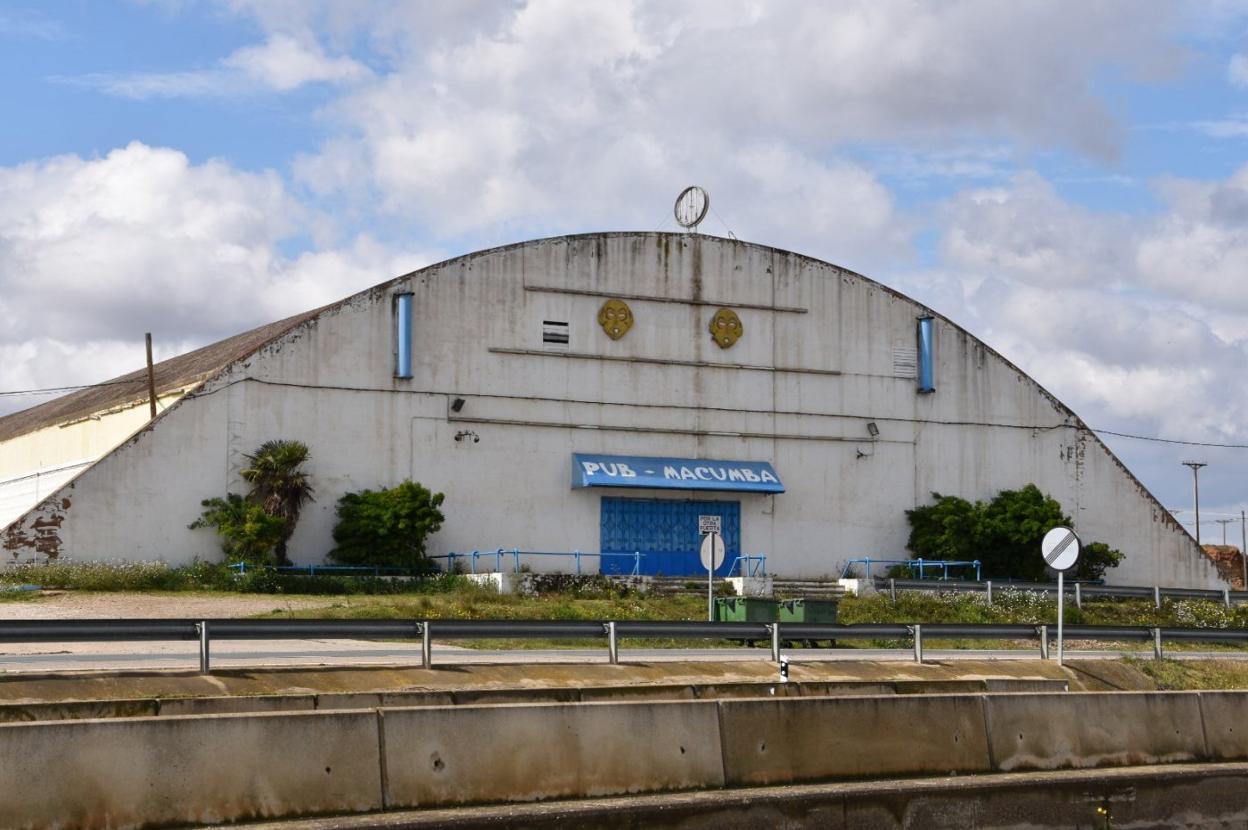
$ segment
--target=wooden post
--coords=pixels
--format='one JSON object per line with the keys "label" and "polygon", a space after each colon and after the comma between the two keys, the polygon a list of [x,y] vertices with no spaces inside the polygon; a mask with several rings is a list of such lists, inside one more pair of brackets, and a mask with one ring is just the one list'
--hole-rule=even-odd
{"label": "wooden post", "polygon": [[152,348],[152,334],[149,332],[145,333],[146,349],[146,358],[150,411],[150,417],[155,418],[157,414],[157,402],[153,363]]}

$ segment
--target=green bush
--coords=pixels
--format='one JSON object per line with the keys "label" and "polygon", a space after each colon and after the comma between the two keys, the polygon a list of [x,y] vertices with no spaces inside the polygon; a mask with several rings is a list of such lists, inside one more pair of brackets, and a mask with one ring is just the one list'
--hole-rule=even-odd
{"label": "green bush", "polygon": [[[911,526],[908,546],[918,559],[980,561],[984,578],[1008,578],[1039,582],[1048,578],[1040,550],[1041,541],[1048,530],[1057,526],[1070,526],[1072,520],[1062,512],[1060,503],[1043,493],[1032,483],[1019,490],[1004,490],[989,502],[970,502],[961,498],[932,493],[936,503],[905,512]],[[1085,544],[1072,576],[1079,579],[1099,579],[1107,568],[1116,567],[1124,555],[1099,541]]]}
{"label": "green bush", "polygon": [[215,529],[220,537],[222,549],[229,563],[241,562],[254,565],[268,562],[271,553],[285,538],[288,522],[287,518],[271,515],[261,505],[236,494],[229,494],[225,499],[213,498],[202,501],[203,515],[189,525],[190,529],[209,527]]}
{"label": "green bush", "polygon": [[368,490],[342,495],[337,504],[338,521],[332,534],[337,546],[329,554],[331,559],[342,564],[409,568],[416,571],[432,571],[432,563],[426,557],[426,539],[441,527],[445,517],[439,509],[445,495],[432,492],[416,482],[405,481],[395,487],[378,491]]}

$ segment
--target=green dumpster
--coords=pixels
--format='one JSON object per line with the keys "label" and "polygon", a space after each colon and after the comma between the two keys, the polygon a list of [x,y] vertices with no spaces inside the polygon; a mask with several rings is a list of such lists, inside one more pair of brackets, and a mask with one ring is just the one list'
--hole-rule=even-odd
{"label": "green dumpster", "polygon": [[716,615],[716,621],[751,622],[775,622],[777,618],[777,603],[771,599],[752,597],[720,597],[715,599]]}
{"label": "green dumpster", "polygon": [[838,599],[825,599],[797,598],[799,599],[780,600],[779,605],[779,623],[829,623],[833,624],[837,623]]}

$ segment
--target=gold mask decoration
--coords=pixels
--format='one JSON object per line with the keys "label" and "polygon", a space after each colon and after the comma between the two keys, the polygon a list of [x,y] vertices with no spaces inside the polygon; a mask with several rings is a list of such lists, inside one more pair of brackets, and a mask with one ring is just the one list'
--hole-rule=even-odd
{"label": "gold mask decoration", "polygon": [[722,348],[727,349],[734,345],[743,335],[744,331],[742,322],[736,313],[730,309],[720,308],[710,321],[709,330],[715,342]]}
{"label": "gold mask decoration", "polygon": [[617,299],[608,299],[601,307],[598,313],[598,322],[607,336],[613,340],[619,340],[631,329],[634,319],[631,309],[624,301]]}

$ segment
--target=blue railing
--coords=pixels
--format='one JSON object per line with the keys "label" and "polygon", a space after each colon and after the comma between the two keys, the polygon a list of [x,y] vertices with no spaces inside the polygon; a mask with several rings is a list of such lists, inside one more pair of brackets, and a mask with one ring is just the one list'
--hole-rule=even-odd
{"label": "blue railing", "polygon": [[[529,551],[518,549],[497,549],[483,551],[453,552],[428,558],[445,561],[445,571],[452,572],[457,562],[467,562],[469,573],[478,574],[478,563],[484,559],[487,567],[492,564],[492,572],[503,572],[505,562],[515,574],[521,572],[523,557],[552,557],[573,560],[576,575],[583,574],[583,560],[589,558],[599,559],[599,572],[607,573],[602,567],[610,560],[623,560],[632,564],[629,576],[639,576],[641,572],[641,560],[647,555],[639,551],[631,553],[598,553],[578,551],[564,552]],[[762,576],[766,574],[766,555],[739,555],[733,561],[729,569],[729,574],[739,570],[741,576]]]}
{"label": "blue railing", "polygon": [[743,555],[736,556],[729,568],[730,574],[739,569],[738,577],[760,577],[766,575],[766,558],[765,554],[749,555]]}
{"label": "blue railing", "polygon": [[499,548],[491,551],[451,552],[444,555],[428,557],[434,560],[445,560],[447,564],[445,570],[449,572],[454,571],[456,561],[468,560],[470,573],[477,574],[477,562],[483,558],[493,558],[493,572],[503,572],[503,560],[509,560],[513,572],[517,573],[521,572],[521,557],[553,557],[571,559],[575,562],[575,573],[579,575],[583,573],[583,558],[596,558],[600,560],[611,559],[623,559],[632,561],[631,576],[640,575],[640,564],[644,554],[639,552],[629,553],[596,553],[579,551],[561,552],[528,551],[517,549],[505,549]]}
{"label": "blue railing", "polygon": [[335,575],[348,576],[428,576],[429,572],[425,570],[391,567],[369,566],[311,565],[272,566],[268,565],[259,566],[253,565],[249,566],[241,561],[228,566],[242,576],[249,570],[273,570],[278,572],[314,576],[318,575],[327,576]]}
{"label": "blue railing", "polygon": [[919,579],[926,578],[926,569],[938,569],[941,573],[940,580],[949,580],[949,567],[974,567],[975,581],[981,581],[981,564],[980,560],[964,561],[927,560],[922,559],[892,560],[863,558],[849,560],[844,567],[841,578],[847,578],[854,565],[864,565],[864,577],[871,578],[870,570],[872,565],[883,565],[909,568],[911,575],[917,574]]}

